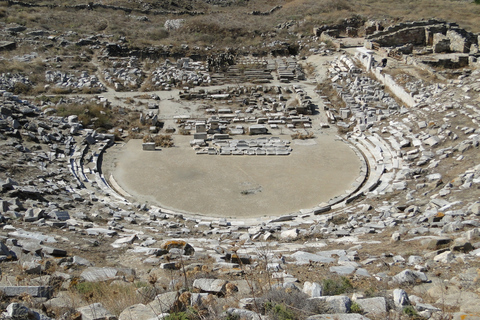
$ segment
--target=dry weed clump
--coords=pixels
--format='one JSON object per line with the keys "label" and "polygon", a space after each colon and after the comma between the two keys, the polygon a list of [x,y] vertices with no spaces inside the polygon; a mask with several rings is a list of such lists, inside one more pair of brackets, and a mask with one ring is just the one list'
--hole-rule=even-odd
{"label": "dry weed clump", "polygon": [[66,117],[72,115],[77,115],[80,123],[85,127],[92,127],[96,129],[111,129],[113,125],[112,113],[110,109],[98,104],[93,103],[83,104],[73,103],[71,104],[62,104],[56,107],[58,117],[59,116]]}
{"label": "dry weed clump", "polygon": [[313,132],[301,133],[303,132],[297,132],[291,135],[292,140],[293,139],[298,139],[302,140],[311,139],[315,138],[315,136]]}
{"label": "dry weed clump", "polygon": [[81,282],[74,284],[71,288],[71,293],[77,301],[84,301],[87,303],[91,303],[98,302],[105,306],[105,308],[117,316],[127,307],[135,304],[149,302],[145,300],[143,296],[137,293],[138,289],[146,286],[146,284],[140,283],[123,282],[119,281],[114,281],[112,282]]}
{"label": "dry weed clump", "polygon": [[166,148],[173,147],[174,143],[171,135],[166,134],[168,135],[159,134],[159,135],[152,136],[154,135],[145,135],[143,138],[143,143],[145,143],[154,142],[156,147],[161,147]]}
{"label": "dry weed clump", "polygon": [[272,289],[260,298],[264,301],[261,307],[262,308],[256,312],[267,314],[272,319],[284,320],[285,319],[304,319],[315,314],[328,313],[325,304],[314,300],[308,300],[309,296],[298,289],[294,286],[292,286],[285,289],[285,288]]}

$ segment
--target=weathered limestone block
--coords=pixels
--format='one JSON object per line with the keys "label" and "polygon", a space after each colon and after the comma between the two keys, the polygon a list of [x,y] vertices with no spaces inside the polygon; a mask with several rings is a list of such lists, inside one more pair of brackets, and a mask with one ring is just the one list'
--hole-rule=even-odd
{"label": "weathered limestone block", "polygon": [[369,315],[385,315],[387,312],[387,306],[386,301],[384,297],[374,297],[372,298],[359,299],[355,302]]}
{"label": "weathered limestone block", "polygon": [[440,33],[436,33],[433,37],[433,45],[432,45],[434,54],[435,53],[446,53],[450,51],[450,39],[444,35]]}
{"label": "weathered limestone block", "polygon": [[322,295],[322,290],[323,292],[321,285],[315,282],[311,283],[313,282],[306,282],[304,283],[303,292],[313,298],[314,297],[321,297]]}
{"label": "weathered limestone block", "polygon": [[162,243],[160,247],[162,249],[169,251],[173,249],[178,249],[183,250],[183,254],[188,255],[192,255],[195,253],[195,249],[189,244],[186,241],[178,239],[173,239],[171,240],[167,240]]}
{"label": "weathered limestone block", "polygon": [[407,293],[402,289],[395,289],[393,292],[393,297],[394,303],[397,308],[402,308],[403,306],[410,305],[410,301]]}
{"label": "weathered limestone block", "polygon": [[224,294],[226,291],[226,286],[228,282],[224,280],[218,279],[210,279],[202,278],[200,279],[196,279],[193,284],[194,288],[199,290],[202,292],[206,292],[216,294]]}
{"label": "weathered limestone block", "polygon": [[460,34],[458,30],[448,30],[446,35],[450,40],[450,50],[453,52],[465,53],[469,53],[470,49],[471,43],[464,35]]}
{"label": "weathered limestone block", "polygon": [[428,281],[427,277],[424,273],[416,271],[413,271],[409,269],[407,269],[403,271],[394,276],[392,279],[394,281],[401,284],[413,284],[417,282],[417,280],[424,282]]}
{"label": "weathered limestone block", "polygon": [[47,286],[2,286],[1,285],[0,290],[4,295],[8,297],[12,297],[17,296],[23,294],[27,294],[33,297],[44,297],[48,298],[51,296],[52,292],[52,288]]}
{"label": "weathered limestone block", "polygon": [[178,300],[178,293],[174,291],[170,292],[169,292],[157,295],[154,300],[147,305],[148,309],[149,308],[156,314],[168,313],[169,311],[173,309],[176,304]]}
{"label": "weathered limestone block", "polygon": [[140,320],[145,320],[152,319],[157,317],[157,314],[149,307],[143,304],[137,304],[130,306],[123,310],[119,316],[119,320],[133,320],[131,319]]}
{"label": "weathered limestone block", "polygon": [[350,309],[352,302],[350,298],[346,296],[327,296],[323,297],[310,298],[309,300],[315,303],[321,304],[323,309],[332,314],[341,313],[346,313],[350,312]]}
{"label": "weathered limestone block", "polygon": [[108,310],[104,308],[102,304],[98,303],[93,303],[93,304],[83,307],[77,309],[77,311],[81,313],[82,317],[82,320],[116,320],[117,318],[115,315],[111,314]]}

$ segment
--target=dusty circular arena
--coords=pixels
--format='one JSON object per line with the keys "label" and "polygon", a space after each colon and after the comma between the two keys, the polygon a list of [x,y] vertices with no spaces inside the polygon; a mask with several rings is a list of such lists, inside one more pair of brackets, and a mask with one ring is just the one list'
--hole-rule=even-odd
{"label": "dusty circular arena", "polygon": [[[117,184],[137,201],[144,202],[183,212],[203,215],[242,218],[251,217],[276,216],[291,213],[303,208],[310,208],[352,189],[352,184],[359,175],[361,162],[351,148],[333,135],[321,135],[315,139],[292,142],[293,152],[288,156],[220,156],[198,155],[188,146],[189,136],[175,136],[175,147],[156,151],[143,151],[141,140],[131,140],[119,149],[108,149],[106,156],[106,175],[112,175]],[[288,135],[281,139],[291,139]]]}

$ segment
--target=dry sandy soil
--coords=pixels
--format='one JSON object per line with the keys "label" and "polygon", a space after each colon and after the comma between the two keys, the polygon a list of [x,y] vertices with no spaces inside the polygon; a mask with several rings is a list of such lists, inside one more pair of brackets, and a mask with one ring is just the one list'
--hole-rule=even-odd
{"label": "dry sandy soil", "polygon": [[[343,142],[336,140],[334,135],[323,135],[302,145],[292,143],[293,151],[290,156],[221,156],[197,155],[188,145],[189,136],[174,136],[176,147],[153,152],[142,151],[142,140],[130,140],[118,153],[112,173],[117,183],[137,200],[191,213],[213,216],[234,217],[244,217],[280,215],[315,206],[349,189],[359,173],[360,162],[353,151]],[[116,152],[111,149],[107,152]]]}

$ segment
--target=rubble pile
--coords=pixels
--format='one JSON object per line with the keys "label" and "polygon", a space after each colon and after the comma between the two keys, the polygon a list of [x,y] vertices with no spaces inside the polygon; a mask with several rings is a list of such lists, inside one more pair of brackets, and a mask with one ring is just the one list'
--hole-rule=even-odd
{"label": "rubble pile", "polygon": [[105,68],[103,72],[103,76],[106,82],[110,85],[114,87],[115,91],[121,91],[128,90],[139,89],[143,82],[145,77],[145,74],[140,65],[140,63],[136,57],[132,57],[128,58],[124,58],[109,60],[111,67]]}
{"label": "rubble pile", "polygon": [[153,89],[168,90],[177,87],[193,87],[205,85],[210,85],[212,81],[210,76],[204,63],[200,62],[194,62],[188,58],[184,58],[177,61],[176,65],[171,63],[167,60],[164,65],[154,70],[149,81],[150,81]]}
{"label": "rubble pile", "polygon": [[70,89],[74,90],[91,89],[96,89],[100,92],[106,91],[106,88],[96,75],[91,75],[86,71],[81,71],[76,75],[72,73],[68,73],[60,71],[49,70],[45,72],[45,82],[54,86],[58,88]]}
{"label": "rubble pile", "polygon": [[15,87],[19,85],[21,85],[29,87],[33,86],[33,84],[29,79],[29,78],[24,75],[20,74],[3,73],[0,77],[0,90],[10,91],[14,91]]}

